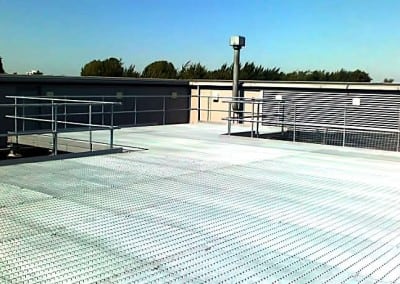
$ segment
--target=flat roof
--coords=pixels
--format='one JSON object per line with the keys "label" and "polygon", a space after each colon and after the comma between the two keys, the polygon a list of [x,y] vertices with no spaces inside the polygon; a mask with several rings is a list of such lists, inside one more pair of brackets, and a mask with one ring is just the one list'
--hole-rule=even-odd
{"label": "flat roof", "polygon": [[[400,91],[400,84],[396,83],[380,83],[358,82],[338,82],[332,81],[328,82],[320,81],[267,81],[245,80],[241,80],[240,84],[243,89],[281,89],[289,91],[290,90],[306,90],[318,92],[331,91],[353,92],[357,91],[384,92],[396,92]],[[190,80],[189,85],[193,88],[197,87],[204,88],[211,88],[232,89],[232,80]]]}
{"label": "flat roof", "polygon": [[[0,167],[0,282],[20,283],[79,282],[136,283],[159,282],[222,283],[291,283],[400,283],[400,190],[399,186],[400,154],[396,153],[220,135],[226,131],[225,126],[205,124],[176,125],[126,128],[115,132],[115,144],[146,148],[142,151]],[[107,133],[95,132],[94,138],[99,141],[107,139]],[[87,133],[78,133],[75,138],[87,138]]]}
{"label": "flat roof", "polygon": [[[42,75],[24,75],[0,74],[0,83],[16,83],[21,84],[25,83],[52,84],[78,84],[89,85],[94,84],[99,85],[140,85],[163,86],[167,85],[186,86],[193,88],[209,88],[232,89],[232,80],[218,80],[196,79],[189,80],[173,79],[142,78],[122,77],[83,76],[64,76]],[[241,87],[245,89],[273,89],[296,90],[303,89],[315,91],[347,91],[351,92],[358,91],[385,92],[394,92],[396,93],[400,91],[400,83],[376,83],[362,82],[306,81],[271,81],[249,80],[240,80]]]}
{"label": "flat roof", "polygon": [[102,85],[141,85],[160,86],[167,85],[188,86],[188,80],[167,79],[145,78],[121,77],[113,77],[91,76],[64,76],[42,75],[20,75],[4,74],[0,74],[0,83],[30,83],[34,84],[36,83],[40,84],[44,83],[49,84],[78,84],[89,85],[93,84]]}

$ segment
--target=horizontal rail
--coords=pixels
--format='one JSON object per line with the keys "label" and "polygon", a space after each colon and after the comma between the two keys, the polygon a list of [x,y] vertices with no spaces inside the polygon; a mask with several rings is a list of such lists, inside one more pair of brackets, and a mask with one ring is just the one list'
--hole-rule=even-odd
{"label": "horizontal rail", "polygon": [[[172,112],[198,110],[195,108],[184,108],[182,109],[168,109],[162,110],[164,109],[150,110],[136,110],[138,111],[133,110],[119,111],[115,111],[112,113],[116,114],[120,114],[135,113],[139,114],[140,113],[148,113],[155,112],[153,113],[160,112]],[[60,112],[59,111],[58,116],[62,117],[67,116],[65,117],[74,116],[79,116],[88,115],[88,112],[74,112],[68,113]],[[103,111],[105,112],[97,111],[93,111],[91,115],[95,116],[111,114],[111,112],[109,111]],[[31,117],[44,117],[52,115],[49,113],[47,114],[39,114],[31,115]],[[226,112],[228,111],[223,111]]]}
{"label": "horizontal rail", "polygon": [[58,98],[38,97],[18,96],[5,96],[5,98],[18,99],[36,100],[49,101],[58,101],[74,103],[78,103],[97,104],[110,105],[123,104],[120,102],[112,102],[98,101],[82,100],[66,99]]}
{"label": "horizontal rail", "polygon": [[[121,97],[122,99],[125,98],[169,98],[173,99],[180,98],[190,98],[193,96],[187,95],[178,95],[173,97],[172,95],[127,95],[123,94]],[[74,97],[79,98],[79,97],[84,98],[92,97],[93,98],[117,98],[117,95],[74,95]],[[62,99],[64,97],[62,96],[54,96],[54,98],[58,98]]]}
{"label": "horizontal rail", "polygon": [[[0,137],[19,136],[33,135],[38,134],[38,135],[43,134],[65,133],[70,133],[77,132],[88,131],[88,127],[77,127],[75,128],[60,128],[55,131],[49,128],[50,129],[31,130],[18,132],[10,131],[6,133],[0,134]],[[105,128],[104,129],[98,128],[94,128],[90,131],[94,131],[109,130]],[[114,127],[114,129],[120,129],[120,127]]]}
{"label": "horizontal rail", "polygon": [[[228,104],[232,103],[253,104],[258,104],[269,103],[273,102],[277,105],[283,105],[296,106],[296,104],[282,100],[260,99],[245,98],[238,100],[226,100],[221,102],[225,103],[229,103]],[[399,111],[400,107],[396,108],[390,107],[386,107],[374,106],[374,107],[358,105],[348,104],[344,104],[341,106],[348,108],[362,109],[381,110],[388,110]],[[314,103],[312,102],[307,104],[310,106],[318,105],[321,103]]]}
{"label": "horizontal rail", "polygon": [[287,126],[297,126],[295,127],[302,126],[314,127],[327,128],[339,129],[352,130],[357,130],[370,131],[383,132],[400,133],[400,130],[398,129],[381,128],[365,127],[354,126],[333,124],[325,124],[307,123],[287,121],[277,120],[279,121],[273,120],[265,120],[253,119],[231,118],[222,118],[222,120],[229,121],[240,121],[244,122],[257,123],[257,122],[262,124],[265,123],[282,125]]}
{"label": "horizontal rail", "polygon": [[19,107],[17,108],[24,107],[40,107],[63,106],[78,106],[83,105],[81,106],[96,105],[100,105],[100,103],[94,103],[85,102],[81,103],[52,103],[54,104],[48,103],[41,103],[33,104],[27,103],[9,104],[0,104],[0,107]]}
{"label": "horizontal rail", "polygon": [[117,126],[101,125],[95,124],[81,123],[75,122],[71,122],[60,120],[43,119],[37,118],[33,118],[23,117],[17,116],[7,115],[4,117],[9,118],[21,120],[35,121],[42,122],[54,123],[63,124],[73,125],[80,126],[94,127],[106,129],[119,129],[119,127]]}

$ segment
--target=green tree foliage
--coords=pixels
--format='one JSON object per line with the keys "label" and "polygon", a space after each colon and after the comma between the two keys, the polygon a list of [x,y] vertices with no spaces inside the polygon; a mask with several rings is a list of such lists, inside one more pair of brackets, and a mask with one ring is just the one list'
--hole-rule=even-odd
{"label": "green tree foliage", "polygon": [[369,74],[365,72],[358,69],[352,72],[346,71],[349,75],[349,81],[354,82],[369,82],[373,79],[369,76]]}
{"label": "green tree foliage", "polygon": [[279,68],[275,68],[269,69],[270,68],[265,68],[261,65],[256,66],[253,62],[247,62],[241,67],[240,72],[240,79],[245,80],[281,80],[283,76],[283,73],[279,71],[281,70]]}
{"label": "green tree foliage", "polygon": [[133,65],[131,64],[128,68],[124,68],[123,75],[125,77],[132,77],[136,78],[140,77],[140,73],[135,70],[135,65]]}
{"label": "green tree foliage", "polygon": [[42,73],[40,70],[31,70],[33,71],[26,73],[29,75],[33,75],[31,76],[36,75],[43,75],[43,71]]}
{"label": "green tree foliage", "polygon": [[204,66],[199,63],[192,63],[189,61],[184,64],[179,72],[178,78],[183,79],[207,79],[208,77],[208,71],[205,66]]}
{"label": "green tree foliage", "polygon": [[145,67],[142,73],[142,77],[147,78],[156,78],[173,79],[177,78],[177,71],[172,63],[164,60],[160,61],[156,61],[150,64]]}
{"label": "green tree foliage", "polygon": [[296,71],[288,73],[283,76],[283,80],[290,81],[326,81],[349,82],[369,82],[372,80],[369,75],[369,74],[365,72],[358,69],[354,71],[347,71],[343,69],[335,72],[328,72],[324,70],[306,71]]}
{"label": "green tree foliage", "polygon": [[265,69],[263,73],[263,80],[283,80],[284,74],[284,73],[280,71],[280,68],[275,67],[270,69],[270,68]]}
{"label": "green tree foliage", "polygon": [[108,58],[110,59],[103,60],[103,68],[104,76],[113,77],[121,77],[123,74],[124,69],[123,68],[123,64],[121,59],[113,58]]}
{"label": "green tree foliage", "polygon": [[[131,65],[127,68],[124,68],[121,59],[111,58],[103,60],[94,60],[84,65],[81,71],[81,76],[89,76],[136,77],[170,79],[201,79],[224,80],[232,80],[233,70],[233,65],[223,64],[220,68],[213,70],[208,70],[205,66],[200,63],[192,63],[189,61],[184,64],[179,72],[177,71],[172,63],[164,60],[160,61],[156,61],[146,66],[141,74],[135,70],[135,65]],[[354,71],[349,71],[342,69],[334,72],[330,72],[323,70],[317,70],[295,71],[287,73],[282,72],[278,67],[266,68],[261,65],[257,65],[253,62],[245,62],[240,69],[240,80],[270,80],[293,81],[326,81],[349,82],[369,82],[372,80],[368,73],[358,69]]]}
{"label": "green tree foliage", "polygon": [[0,74],[5,74],[5,73],[2,62],[2,58],[0,56]]}
{"label": "green tree foliage", "polygon": [[112,57],[104,60],[94,60],[84,65],[84,66],[81,70],[81,76],[99,76],[118,77],[122,77],[124,72],[122,60]]}
{"label": "green tree foliage", "polygon": [[84,65],[84,66],[81,70],[81,76],[104,76],[103,73],[103,65],[101,60],[94,60],[90,62]]}
{"label": "green tree foliage", "polygon": [[385,78],[383,82],[386,83],[393,83],[394,81],[394,79],[392,78]]}
{"label": "green tree foliage", "polygon": [[232,80],[233,72],[233,65],[229,66],[225,63],[218,69],[213,71],[209,71],[208,74],[208,79],[223,80]]}

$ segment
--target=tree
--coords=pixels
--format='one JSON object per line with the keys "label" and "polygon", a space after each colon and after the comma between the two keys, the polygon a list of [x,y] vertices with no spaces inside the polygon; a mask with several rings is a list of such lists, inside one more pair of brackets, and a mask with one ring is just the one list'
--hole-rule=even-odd
{"label": "tree", "polygon": [[258,66],[256,66],[252,61],[251,63],[247,62],[240,68],[240,71],[239,76],[241,80],[263,80],[264,67],[260,65]]}
{"label": "tree", "polygon": [[283,73],[279,71],[281,70],[280,69],[275,67],[271,69],[267,68],[265,68],[261,65],[256,66],[253,62],[247,62],[241,67],[240,71],[240,75],[239,75],[241,80],[281,80],[283,76]]}
{"label": "tree", "polygon": [[103,65],[101,60],[94,60],[90,62],[84,65],[84,66],[81,70],[81,76],[103,76]]}
{"label": "tree", "polygon": [[372,80],[368,73],[365,72],[358,69],[357,70],[350,72],[349,76],[350,82],[369,82]]}
{"label": "tree", "polygon": [[27,71],[27,75],[44,75],[42,74],[44,73],[39,70],[33,70],[28,72]]}
{"label": "tree", "polygon": [[333,72],[328,72],[324,70],[318,70],[310,71],[312,70],[302,71],[296,71],[288,73],[283,76],[284,80],[293,81],[325,81],[348,82],[369,82],[372,80],[369,76],[369,74],[363,71],[359,70],[351,71],[347,71],[343,69]]}
{"label": "tree", "polygon": [[233,72],[233,65],[228,66],[225,62],[219,69],[212,71],[208,72],[208,77],[209,79],[226,80],[232,80]]}
{"label": "tree", "polygon": [[146,66],[143,71],[141,77],[148,78],[157,78],[172,79],[176,79],[177,77],[177,71],[172,63],[164,60],[160,60],[162,61],[156,61]]}
{"label": "tree", "polygon": [[105,60],[103,60],[103,76],[112,77],[122,77],[124,69],[123,68],[123,64],[121,59],[113,58],[109,58]]}
{"label": "tree", "polygon": [[285,74],[284,73],[280,71],[280,68],[274,67],[273,68],[269,69],[271,68],[264,69],[263,74],[263,80],[283,80]]}
{"label": "tree", "polygon": [[135,70],[135,65],[133,65],[131,64],[128,68],[124,68],[123,75],[125,77],[132,77],[136,78],[140,77],[140,73]]}
{"label": "tree", "polygon": [[386,83],[393,83],[394,81],[394,79],[392,78],[385,78],[383,82]]}
{"label": "tree", "polygon": [[3,68],[2,59],[0,56],[0,74],[5,74],[5,72]]}
{"label": "tree", "polygon": [[81,70],[81,76],[101,76],[118,77],[122,77],[124,72],[122,60],[112,57],[104,60],[94,60],[84,65],[84,66]]}
{"label": "tree", "polygon": [[206,79],[208,74],[208,71],[205,66],[204,66],[199,63],[192,63],[189,61],[182,66],[178,76],[181,79]]}

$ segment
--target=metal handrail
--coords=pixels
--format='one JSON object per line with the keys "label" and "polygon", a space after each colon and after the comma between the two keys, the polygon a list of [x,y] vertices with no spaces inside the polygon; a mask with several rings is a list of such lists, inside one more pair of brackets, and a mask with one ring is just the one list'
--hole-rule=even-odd
{"label": "metal handrail", "polygon": [[227,120],[236,121],[251,122],[255,123],[259,122],[260,123],[281,124],[293,126],[295,125],[298,126],[308,126],[324,128],[340,129],[363,130],[368,131],[385,132],[400,133],[400,129],[384,128],[365,127],[346,125],[347,126],[336,124],[326,124],[310,123],[298,122],[294,123],[293,121],[269,120],[248,119],[236,118],[222,118],[222,120],[229,121]]}
{"label": "metal handrail", "polygon": [[[188,95],[178,95],[174,97],[171,96],[173,95],[129,95],[123,94],[121,98],[121,99],[126,98],[169,98],[173,99],[182,98],[190,98],[194,96]],[[86,97],[101,98],[115,98],[120,99],[115,95],[74,95],[74,97],[81,97],[88,98]],[[54,96],[53,98],[61,99],[64,97],[62,96]],[[46,97],[42,97],[40,98],[44,98]]]}
{"label": "metal handrail", "polygon": [[38,97],[18,96],[5,96],[5,98],[20,99],[35,100],[54,101],[61,101],[65,103],[71,103],[90,104],[97,104],[110,105],[123,104],[120,102],[110,102],[100,101],[80,100],[66,99],[58,98]]}
{"label": "metal handrail", "polygon": [[[114,129],[120,128],[118,126],[114,126],[114,105],[121,105],[121,102],[111,102],[99,101],[81,100],[56,98],[38,97],[14,96],[7,96],[5,98],[14,99],[14,104],[5,104],[2,106],[10,107],[14,107],[14,115],[8,115],[4,116],[14,120],[14,132],[9,132],[8,135],[14,135],[16,143],[18,144],[18,136],[20,135],[35,134],[43,134],[43,130],[31,131],[25,132],[25,121],[34,121],[47,123],[51,124],[51,129],[47,130],[47,133],[51,133],[53,137],[53,154],[57,156],[58,149],[57,145],[58,141],[58,132],[66,132],[64,127],[64,131],[60,131],[57,126],[59,124],[79,126],[88,128],[89,134],[89,143],[90,151],[93,151],[92,131],[95,130],[106,129],[110,130],[110,143],[109,143],[111,150],[113,147],[113,139]],[[88,118],[88,123],[75,122],[66,120],[67,113],[57,114],[59,106],[64,106],[66,111],[66,106],[77,106],[82,105],[88,106]],[[97,124],[91,124],[93,115],[92,108],[93,105],[108,105],[111,107],[110,116],[110,121],[111,125]],[[25,116],[25,107],[29,107],[31,106],[47,106],[51,107],[51,114],[47,114],[46,116],[51,115],[51,119],[32,117]],[[23,100],[50,101],[51,103],[38,104],[24,103],[18,103],[18,100]],[[18,131],[18,121],[23,121],[22,131]],[[23,107],[22,112],[22,116],[18,115],[17,108]],[[64,115],[65,119],[62,121],[58,120],[59,115]]]}
{"label": "metal handrail", "polygon": [[[297,121],[296,116],[296,104],[292,104],[284,101],[275,101],[279,105],[289,105],[291,109],[291,112],[294,112],[292,119],[286,120],[283,114],[282,119],[276,120],[265,119],[265,113],[260,112],[260,105],[271,101],[271,100],[247,98],[238,100],[232,99],[223,102],[228,104],[228,117],[221,119],[228,122],[228,135],[232,134],[231,133],[232,122],[247,123],[251,123],[251,138],[254,134],[254,124],[256,124],[256,134],[259,135],[259,125],[268,124],[277,125],[281,125],[282,133],[284,130],[284,126],[289,126],[293,127],[293,142],[296,142],[296,127],[310,127],[330,129],[339,129],[343,132],[342,141],[342,146],[346,146],[346,131],[355,131],[387,133],[397,134],[397,140],[396,151],[400,151],[400,108],[373,107],[373,110],[396,111],[398,118],[397,129],[393,128],[372,127],[360,126],[356,126],[348,123],[346,113],[348,109],[372,109],[369,107],[352,105],[348,104],[343,105],[343,124],[315,123],[309,123],[301,121]],[[233,117],[231,107],[233,103],[252,104],[251,116],[237,117]],[[257,106],[257,110],[255,113],[255,104]]]}
{"label": "metal handrail", "polygon": [[94,127],[103,129],[118,129],[121,127],[117,126],[103,125],[87,123],[71,122],[58,120],[44,119],[25,117],[24,117],[9,115],[4,116],[7,118],[23,120],[33,121],[55,123],[71,125],[80,126]]}

